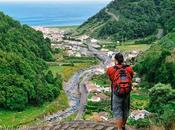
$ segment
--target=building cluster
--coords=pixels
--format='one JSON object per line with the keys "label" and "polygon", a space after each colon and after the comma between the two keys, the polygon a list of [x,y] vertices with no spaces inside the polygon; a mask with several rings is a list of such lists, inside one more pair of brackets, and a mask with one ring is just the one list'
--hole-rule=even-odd
{"label": "building cluster", "polygon": [[[107,95],[105,94],[107,93],[111,93],[111,87],[102,87],[98,85],[91,82],[87,82],[86,85],[87,90],[89,94],[91,94],[93,95],[88,97],[88,101],[95,102],[100,102],[105,100],[109,100],[110,97]],[[99,121],[105,121],[109,119],[109,113],[107,112],[100,112],[98,113],[93,113],[89,118],[90,120]]]}
{"label": "building cluster", "polygon": [[58,48],[61,49],[65,50],[66,54],[69,56],[81,57],[84,56],[92,56],[92,54],[88,51],[87,46],[86,46],[82,43],[89,42],[90,42],[93,47],[96,48],[100,48],[100,45],[98,45],[98,40],[94,39],[92,39],[88,36],[87,35],[83,35],[77,38],[73,38],[71,37],[67,38],[66,36],[69,32],[68,30],[55,28],[41,27],[35,27],[33,28],[37,31],[41,31],[43,33],[44,37],[44,38],[48,38],[50,39],[52,43],[51,47],[54,49]]}
{"label": "building cluster", "polygon": [[87,47],[81,42],[75,41],[73,41],[66,40],[61,43],[63,44],[52,44],[51,47],[55,49],[58,48],[59,48],[65,51],[65,53],[69,56],[81,57],[84,56],[89,56],[93,55],[88,51]]}
{"label": "building cluster", "polygon": [[88,99],[88,101],[97,102],[99,102],[103,100],[109,99],[109,97],[103,93],[108,92],[110,93],[111,91],[111,87],[102,87],[98,85],[91,82],[87,82],[89,83],[86,83],[86,86],[88,93],[93,93],[93,96],[92,97]]}
{"label": "building cluster", "polygon": [[53,42],[59,42],[63,41],[64,37],[64,36],[67,32],[68,31],[56,28],[41,27],[35,27],[33,28],[37,31],[41,31],[43,33],[44,37],[44,38],[48,38]]}
{"label": "building cluster", "polygon": [[[84,43],[88,42],[92,43],[90,44],[93,45],[94,48],[98,48],[100,47],[97,43],[99,42],[95,39],[92,39],[88,36],[87,35],[83,35],[78,38],[71,38],[62,40],[62,42],[58,43],[52,43],[51,47],[54,49],[59,48],[65,51],[65,53],[69,56],[81,57],[84,56],[92,56],[91,51],[90,53],[87,47]],[[68,40],[70,39],[75,39],[73,40]]]}

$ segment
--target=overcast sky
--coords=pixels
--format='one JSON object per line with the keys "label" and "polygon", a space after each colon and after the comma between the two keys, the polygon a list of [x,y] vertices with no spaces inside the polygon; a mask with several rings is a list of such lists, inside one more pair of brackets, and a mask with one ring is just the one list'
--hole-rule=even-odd
{"label": "overcast sky", "polygon": [[68,2],[104,2],[102,3],[106,2],[110,2],[112,0],[0,0],[0,2],[63,2],[61,3]]}

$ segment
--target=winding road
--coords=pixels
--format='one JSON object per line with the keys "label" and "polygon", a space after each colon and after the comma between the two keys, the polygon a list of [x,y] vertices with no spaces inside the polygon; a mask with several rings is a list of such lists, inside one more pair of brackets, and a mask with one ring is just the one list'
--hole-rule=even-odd
{"label": "winding road", "polygon": [[113,13],[108,11],[110,10],[109,9],[105,9],[105,12],[113,18],[114,20],[119,21],[119,16],[117,16]]}
{"label": "winding road", "polygon": [[90,43],[86,45],[88,46],[88,49],[89,51],[101,61],[102,62],[98,65],[97,65],[85,70],[81,70],[78,72],[76,72],[68,82],[64,84],[64,89],[68,97],[70,107],[63,111],[60,111],[49,116],[45,117],[43,122],[46,123],[44,122],[52,123],[60,121],[65,118],[78,111],[78,113],[76,119],[79,120],[80,120],[84,111],[85,106],[87,102],[87,95],[88,93],[86,89],[86,84],[91,78],[94,74],[98,72],[99,71],[95,68],[105,68],[107,64],[111,63],[111,59],[104,53],[99,50],[97,50],[91,46],[91,43]]}

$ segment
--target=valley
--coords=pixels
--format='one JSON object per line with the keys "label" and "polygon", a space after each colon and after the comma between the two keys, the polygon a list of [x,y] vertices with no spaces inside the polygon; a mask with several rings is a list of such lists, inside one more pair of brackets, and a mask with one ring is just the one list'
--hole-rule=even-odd
{"label": "valley", "polygon": [[48,27],[44,26],[30,27],[19,22],[1,12],[0,13],[0,129],[8,128],[11,129],[47,129],[70,130],[75,129],[86,130],[115,130],[116,126],[111,109],[111,85],[106,73],[107,68],[115,65],[114,60],[115,54],[119,52],[123,54],[126,64],[131,66],[135,72],[132,85],[130,115],[126,125],[128,130],[175,130],[175,48],[175,2],[171,0],[113,0],[105,7],[81,25],[77,26],[68,26],[62,27],[56,26]]}

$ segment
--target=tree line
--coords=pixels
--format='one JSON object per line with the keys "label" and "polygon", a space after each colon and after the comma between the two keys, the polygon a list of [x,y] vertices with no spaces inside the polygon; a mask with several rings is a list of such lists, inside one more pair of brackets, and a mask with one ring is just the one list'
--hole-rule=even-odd
{"label": "tree line", "polygon": [[47,72],[48,67],[45,61],[50,61],[54,60],[52,54],[51,47],[51,43],[49,39],[44,39],[42,32],[36,31],[30,27],[26,25],[22,25],[17,21],[13,20],[11,17],[7,16],[0,12],[0,107],[12,110],[22,110],[26,108],[26,106],[30,105],[34,106],[38,106],[42,104],[47,101],[51,101],[56,98],[59,94],[62,87],[62,79],[58,74],[55,78],[51,71]]}

